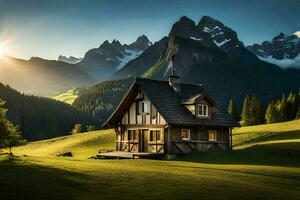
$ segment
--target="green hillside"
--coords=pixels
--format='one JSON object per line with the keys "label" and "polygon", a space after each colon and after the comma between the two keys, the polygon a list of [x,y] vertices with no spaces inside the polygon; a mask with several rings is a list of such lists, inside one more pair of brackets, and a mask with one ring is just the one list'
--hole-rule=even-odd
{"label": "green hillside", "polygon": [[53,99],[64,102],[65,103],[72,105],[74,101],[75,101],[78,96],[78,93],[75,88],[73,89],[67,90],[67,91],[58,95],[53,97]]}
{"label": "green hillside", "polygon": [[14,153],[18,155],[43,156],[55,156],[64,152],[71,151],[75,158],[88,158],[96,155],[99,150],[107,149],[111,149],[115,147],[115,142],[114,144],[115,138],[114,132],[111,128],[110,130],[98,131],[83,133],[67,136],[59,137],[47,140],[38,141],[36,142],[32,142],[24,146],[21,146],[14,149]]}
{"label": "green hillside", "polygon": [[[0,156],[0,181],[1,187],[0,196],[9,197],[13,190],[16,199],[142,199],[221,199],[298,199],[300,192],[300,133],[299,120],[288,122],[261,126],[245,127],[234,130],[234,140],[235,147],[233,151],[217,151],[197,153],[179,157],[175,160],[103,160],[85,159],[96,154],[99,149],[114,148],[114,130],[108,130],[91,132],[30,143],[25,146],[12,149],[17,156],[14,160],[7,160],[4,156]],[[55,156],[66,151],[72,151],[74,158],[64,158]],[[268,137],[261,137],[265,133],[270,133]],[[41,187],[42,183],[47,183],[47,187]]]}
{"label": "green hillside", "polygon": [[296,140],[300,138],[300,118],[299,120],[295,120],[286,122],[270,124],[263,125],[251,126],[239,128],[234,129],[233,134],[233,138],[234,146],[237,148],[245,148],[245,147],[259,144],[272,143],[278,143]]}

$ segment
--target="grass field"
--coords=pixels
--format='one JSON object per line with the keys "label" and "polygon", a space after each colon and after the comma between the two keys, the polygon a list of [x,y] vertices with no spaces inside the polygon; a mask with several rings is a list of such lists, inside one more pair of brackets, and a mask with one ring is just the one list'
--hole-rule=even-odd
{"label": "grass field", "polygon": [[68,104],[71,104],[71,106],[78,96],[78,94],[76,90],[77,89],[71,89],[69,90],[64,93],[58,95],[54,97],[52,97],[56,100],[64,102]]}
{"label": "grass field", "polygon": [[52,139],[34,142],[32,142],[24,146],[21,146],[13,149],[14,154],[18,155],[43,156],[55,156],[62,153],[70,151],[72,152],[74,158],[89,158],[96,155],[99,150],[115,148],[115,137],[114,132],[111,128],[110,130],[96,131],[86,133],[82,133],[73,135],[60,137]]}
{"label": "grass field", "polygon": [[[202,153],[195,153],[172,160],[101,160],[85,159],[96,154],[99,149],[114,148],[114,138],[112,130],[98,131],[31,143],[25,146],[12,149],[17,156],[12,160],[8,160],[4,156],[0,157],[0,196],[6,199],[151,199],[155,198],[160,199],[300,199],[300,138],[299,121],[292,122],[261,126],[247,127],[234,130],[234,139],[235,149],[231,151],[217,151]],[[74,158],[55,157],[56,155],[65,151],[73,151]]]}

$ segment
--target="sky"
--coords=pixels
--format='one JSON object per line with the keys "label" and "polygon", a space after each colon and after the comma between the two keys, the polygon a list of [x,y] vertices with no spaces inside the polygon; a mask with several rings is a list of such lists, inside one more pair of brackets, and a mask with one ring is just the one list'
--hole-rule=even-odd
{"label": "sky", "polygon": [[182,16],[186,16],[198,22],[204,14],[213,17],[219,20],[236,31],[239,37],[246,45],[272,39],[276,35],[281,32],[292,34],[300,29],[300,0],[253,0],[249,1],[243,0],[141,0],[28,0],[0,0],[0,43],[5,44],[6,54],[12,56],[25,59],[36,56],[48,59],[56,59],[60,55],[83,57],[87,50],[99,46],[103,41],[117,39],[122,43],[131,43],[140,35],[145,34],[153,42],[157,41],[168,34],[172,25]]}

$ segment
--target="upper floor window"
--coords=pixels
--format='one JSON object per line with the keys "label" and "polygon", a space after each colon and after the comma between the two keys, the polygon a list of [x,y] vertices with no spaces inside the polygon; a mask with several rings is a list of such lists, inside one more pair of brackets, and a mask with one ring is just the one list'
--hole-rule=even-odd
{"label": "upper floor window", "polygon": [[139,113],[145,113],[149,112],[148,109],[148,103],[145,101],[140,101],[139,104]]}
{"label": "upper floor window", "polygon": [[184,140],[190,140],[190,129],[181,129],[181,139]]}
{"label": "upper floor window", "polygon": [[215,130],[209,130],[208,133],[208,141],[215,142],[217,141],[217,131]]}
{"label": "upper floor window", "polygon": [[202,117],[208,117],[208,110],[209,106],[205,104],[198,104],[197,115],[197,116]]}

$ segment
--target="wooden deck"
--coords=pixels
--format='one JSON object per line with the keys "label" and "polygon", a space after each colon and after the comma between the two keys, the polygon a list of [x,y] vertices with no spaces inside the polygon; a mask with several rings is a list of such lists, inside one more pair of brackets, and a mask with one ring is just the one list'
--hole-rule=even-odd
{"label": "wooden deck", "polygon": [[129,152],[119,151],[115,151],[113,152],[101,153],[97,154],[97,158],[100,159],[134,159],[138,158],[147,159],[158,159],[162,157],[164,155],[160,153],[156,153],[140,152]]}

